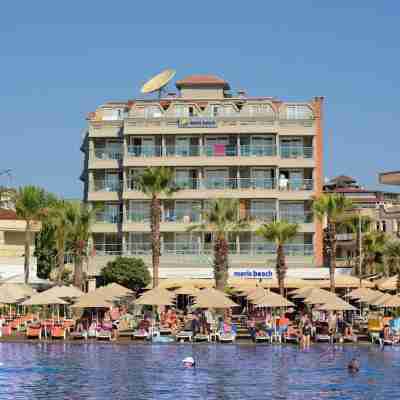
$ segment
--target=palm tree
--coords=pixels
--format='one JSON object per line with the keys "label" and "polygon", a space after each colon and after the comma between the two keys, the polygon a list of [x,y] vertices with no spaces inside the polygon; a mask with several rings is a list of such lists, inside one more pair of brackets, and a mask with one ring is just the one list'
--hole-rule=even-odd
{"label": "palm tree", "polygon": [[374,266],[376,261],[379,256],[383,254],[385,248],[386,240],[386,236],[384,232],[375,231],[377,232],[371,232],[364,235],[363,240],[363,256],[365,271],[365,273],[370,274],[374,273]]}
{"label": "palm tree", "polygon": [[72,212],[72,205],[70,202],[63,200],[57,200],[49,210],[48,217],[50,223],[54,226],[55,232],[55,239],[57,251],[57,279],[58,283],[61,283],[64,271],[65,259],[65,252],[69,235],[71,231],[71,222],[67,216]]}
{"label": "palm tree", "polygon": [[313,207],[315,214],[320,221],[322,221],[326,218],[327,225],[326,232],[326,251],[328,255],[330,282],[330,288],[331,292],[335,292],[335,278],[334,278],[336,267],[336,228],[346,211],[350,210],[352,207],[352,202],[347,198],[341,195],[335,194],[324,194],[315,199]]}
{"label": "palm tree", "polygon": [[30,261],[31,254],[30,253],[30,247],[32,243],[32,231],[34,222],[42,220],[46,214],[47,207],[51,198],[44,190],[38,187],[29,185],[30,186],[20,187],[15,195],[15,203],[17,216],[23,219],[26,223],[25,232],[24,255],[24,280],[27,285],[29,283]]}
{"label": "palm tree", "polygon": [[286,276],[287,268],[285,256],[284,244],[294,239],[298,232],[298,225],[286,222],[287,221],[275,221],[268,224],[262,225],[256,232],[257,235],[270,242],[275,242],[276,246],[276,270],[280,292],[281,295],[284,296],[284,281]]}
{"label": "palm tree", "polygon": [[83,282],[83,261],[86,255],[86,251],[88,246],[88,242],[90,237],[91,226],[97,209],[90,209],[85,203],[84,205],[78,204],[73,204],[68,211],[67,216],[70,226],[70,231],[68,241],[74,257],[74,277],[73,281],[75,286],[81,289]]}
{"label": "palm tree", "polygon": [[397,293],[400,293],[400,241],[396,240],[397,241],[392,241],[386,244],[383,252],[386,265],[385,272],[389,275],[394,275],[397,273],[396,289]]}
{"label": "palm tree", "polygon": [[372,218],[366,215],[362,215],[355,213],[350,212],[349,214],[345,214],[339,222],[339,227],[351,232],[351,233],[355,234],[356,238],[355,242],[356,246],[354,253],[356,256],[354,261],[358,260],[358,262],[354,262],[353,267],[353,274],[358,275],[361,280],[362,274],[360,256],[361,258],[360,249],[361,235],[365,233],[369,232],[371,226],[373,221]]}
{"label": "palm tree", "polygon": [[139,190],[151,198],[150,210],[151,222],[152,263],[153,273],[153,287],[157,287],[159,282],[160,247],[160,234],[161,208],[160,195],[170,195],[177,190],[174,186],[174,176],[172,168],[162,167],[152,167],[150,168],[146,168],[143,173],[139,178],[137,183]]}
{"label": "palm tree", "polygon": [[228,237],[230,233],[236,233],[249,227],[248,221],[240,218],[240,205],[238,200],[224,198],[213,200],[207,210],[203,212],[202,219],[202,223],[189,228],[188,231],[196,230],[212,232],[214,237],[214,274],[217,290],[224,291],[227,283],[228,277],[229,259],[228,261],[229,251]]}

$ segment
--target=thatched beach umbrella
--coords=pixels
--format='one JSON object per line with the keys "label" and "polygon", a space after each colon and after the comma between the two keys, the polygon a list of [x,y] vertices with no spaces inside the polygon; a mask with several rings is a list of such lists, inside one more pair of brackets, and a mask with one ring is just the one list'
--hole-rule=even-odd
{"label": "thatched beach umbrella", "polygon": [[333,293],[323,290],[319,289],[319,291],[318,292],[314,292],[308,297],[303,300],[305,303],[313,305],[316,304],[324,304],[331,300],[338,299],[340,298]]}
{"label": "thatched beach umbrella", "polygon": [[174,291],[175,295],[188,295],[192,296],[201,290],[193,286],[184,286],[175,290]]}
{"label": "thatched beach umbrella", "polygon": [[350,304],[343,300],[337,297],[338,298],[334,298],[330,299],[325,303],[318,307],[317,306],[317,310],[328,311],[357,311],[357,308],[356,308]]}
{"label": "thatched beach umbrella", "polygon": [[363,287],[351,291],[348,295],[348,297],[352,299],[362,299],[366,298],[366,299],[370,298],[374,296],[378,296],[380,293],[380,292],[369,288]]}
{"label": "thatched beach umbrella", "polygon": [[90,292],[80,297],[75,304],[72,305],[73,308],[89,308],[98,309],[105,308],[109,309],[113,306],[112,302],[112,298],[109,296],[105,296],[101,293],[94,292]]}
{"label": "thatched beach umbrella", "polygon": [[80,297],[85,294],[77,288],[73,286],[67,286],[64,285],[60,286],[55,286],[41,293],[49,294],[57,297],[63,299],[75,299]]}
{"label": "thatched beach umbrella", "polygon": [[270,292],[267,292],[264,296],[253,301],[251,302],[254,304],[258,307],[277,308],[291,307],[295,305],[294,304],[279,294],[274,293]]}
{"label": "thatched beach umbrella", "polygon": [[378,285],[378,288],[381,290],[396,290],[397,286],[398,275],[395,275],[386,279]]}
{"label": "thatched beach umbrella", "polygon": [[173,297],[169,296],[162,295],[161,293],[153,293],[149,295],[142,296],[134,301],[134,304],[139,305],[160,306],[174,305],[173,304]]}
{"label": "thatched beach umbrella", "polygon": [[45,305],[65,305],[69,304],[65,301],[51,294],[50,294],[43,292],[34,295],[30,298],[21,303],[21,305],[26,306],[32,306],[36,305],[40,306]]}
{"label": "thatched beach umbrella", "polygon": [[387,301],[391,299],[392,299],[393,296],[389,294],[381,294],[381,295],[372,300],[371,300],[369,304],[375,306],[380,306],[386,302]]}
{"label": "thatched beach umbrella", "polygon": [[304,290],[299,290],[293,295],[291,296],[295,299],[303,299],[308,298],[312,296],[322,296],[327,295],[332,293],[326,290],[318,288],[304,288]]}
{"label": "thatched beach umbrella", "polygon": [[400,297],[396,295],[388,299],[382,301],[378,306],[378,307],[383,308],[399,308],[400,306]]}

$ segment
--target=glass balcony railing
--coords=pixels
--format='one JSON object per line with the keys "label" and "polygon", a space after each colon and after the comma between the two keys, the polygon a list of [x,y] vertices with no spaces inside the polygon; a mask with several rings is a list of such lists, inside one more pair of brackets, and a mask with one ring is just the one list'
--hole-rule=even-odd
{"label": "glass balcony railing", "polygon": [[121,222],[122,220],[122,213],[98,212],[95,216],[95,222],[98,223],[105,223],[116,224]]}
{"label": "glass balcony railing", "polygon": [[277,219],[276,218],[276,213],[274,210],[266,209],[250,209],[247,214],[249,218],[253,221],[267,223],[272,222]]}
{"label": "glass balcony railing", "polygon": [[96,191],[114,192],[118,192],[121,188],[121,182],[116,180],[110,179],[112,180],[106,179],[95,179],[93,182],[93,191],[98,192]]}
{"label": "glass balcony railing", "polygon": [[95,157],[96,159],[101,160],[120,160],[122,157],[122,151],[118,150],[102,149],[95,149],[94,151]]}
{"label": "glass balcony railing", "polygon": [[172,222],[187,223],[191,223],[200,222],[201,218],[201,213],[197,210],[169,210],[169,211],[165,213],[164,220],[164,222]]}
{"label": "glass balcony railing", "polygon": [[237,156],[250,157],[267,157],[276,155],[276,146],[272,145],[265,146],[249,145],[241,145],[239,148],[235,145],[216,144],[203,146],[195,145],[177,145],[157,146],[153,145],[149,146],[137,145],[128,145],[128,157],[195,157],[199,156],[216,157],[233,157]]}
{"label": "glass balcony railing", "polygon": [[276,154],[276,146],[272,145],[264,145],[266,146],[258,145],[241,145],[240,148],[240,156],[249,157],[262,157],[275,156]]}
{"label": "glass balcony railing", "polygon": [[150,145],[152,146],[134,145],[129,145],[128,148],[128,156],[133,157],[161,157],[163,154],[162,147],[160,146],[156,146]]}
{"label": "glass balcony railing", "polygon": [[[127,255],[151,255],[151,242],[127,242],[123,252],[121,244],[117,243],[94,243],[93,255],[118,255],[122,254]],[[162,256],[175,255],[213,255],[213,243],[200,243],[196,241],[186,242],[163,242],[160,249]],[[261,256],[276,256],[276,246],[271,243],[243,242],[238,243],[234,242],[228,242],[230,256],[240,255]],[[298,243],[289,243],[284,246],[285,256],[306,257],[313,256],[314,249],[312,244]]]}
{"label": "glass balcony railing", "polygon": [[[203,179],[191,178],[186,178],[184,179],[176,179],[174,185],[177,189],[184,190],[223,190],[246,189],[267,190],[278,189],[282,191],[309,191],[313,190],[313,179],[293,179],[286,181],[285,185],[277,185],[275,179],[271,178],[207,178]],[[128,180],[126,187],[126,190],[131,191],[138,191],[139,187],[136,180]]]}
{"label": "glass balcony railing", "polygon": [[280,148],[280,157],[283,158],[309,158],[307,159],[313,158],[313,147],[294,146],[286,145],[281,145]]}
{"label": "glass balcony railing", "polygon": [[313,213],[308,211],[302,212],[304,213],[298,212],[285,210],[281,210],[279,215],[280,219],[280,220],[284,220],[290,223],[295,223],[299,224],[306,223],[312,223],[313,221]]}
{"label": "glass balcony railing", "polygon": [[133,223],[150,223],[150,214],[148,213],[135,212],[133,211],[128,211],[127,216],[127,221]]}

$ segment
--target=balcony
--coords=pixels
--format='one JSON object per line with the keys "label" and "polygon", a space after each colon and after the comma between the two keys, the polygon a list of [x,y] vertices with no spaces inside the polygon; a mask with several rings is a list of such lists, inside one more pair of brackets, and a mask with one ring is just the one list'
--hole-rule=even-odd
{"label": "balcony", "polygon": [[122,213],[116,212],[117,213],[105,212],[97,212],[95,215],[95,223],[98,224],[117,224],[122,222]]}
{"label": "balcony", "polygon": [[275,210],[267,209],[249,209],[251,210],[247,210],[246,215],[250,220],[259,223],[269,223],[274,221],[277,219],[277,215]]}
{"label": "balcony", "polygon": [[294,223],[298,224],[311,223],[313,222],[313,213],[310,211],[298,212],[286,210],[282,210],[279,215],[280,219],[294,224]]}
{"label": "balcony", "polygon": [[137,158],[142,157],[196,157],[200,156],[211,157],[234,157],[238,156],[245,157],[271,157],[276,156],[276,146],[272,145],[268,146],[246,145],[241,145],[238,147],[234,145],[229,145],[218,144],[202,146],[197,145],[179,146],[168,145],[166,146],[158,146],[128,145],[128,156]]}
{"label": "balcony", "polygon": [[113,150],[107,149],[95,149],[94,151],[95,159],[98,160],[118,160],[122,159],[122,151]]}
{"label": "balcony", "polygon": [[[191,242],[164,242],[161,246],[161,256],[172,255],[213,255],[213,243],[202,243],[193,241]],[[271,243],[261,243],[249,242],[237,244],[236,242],[229,242],[229,252],[230,256],[241,255],[259,256],[261,255],[276,256],[276,246]],[[306,257],[313,256],[313,244],[297,244],[291,243],[284,245],[285,255],[297,257]],[[123,253],[126,255],[151,255],[151,243],[145,242],[131,242],[126,244],[126,247]],[[99,248],[104,248],[105,245],[95,245]],[[114,249],[109,248],[109,252]]]}
{"label": "balcony", "polygon": [[122,182],[112,179],[94,179],[91,191],[96,192],[117,192],[121,190],[122,186]]}
{"label": "balcony", "polygon": [[[278,188],[275,179],[271,178],[266,179],[260,178],[216,178],[204,179],[194,178],[192,179],[185,179],[175,180],[174,187],[180,190],[192,190],[196,191],[205,190],[279,190],[282,192],[313,191],[313,179],[289,179],[285,188]],[[140,191],[136,180],[127,180],[126,191]],[[105,185],[104,191],[109,191],[109,188]]]}
{"label": "balcony", "polygon": [[280,147],[280,157],[284,159],[296,159],[300,158],[305,159],[312,159],[313,157],[313,147],[294,146],[282,145]]}

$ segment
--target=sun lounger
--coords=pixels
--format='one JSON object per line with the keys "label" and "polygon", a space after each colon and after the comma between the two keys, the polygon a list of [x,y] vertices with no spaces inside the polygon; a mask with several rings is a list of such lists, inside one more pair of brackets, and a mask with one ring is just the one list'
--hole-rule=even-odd
{"label": "sun lounger", "polygon": [[192,341],[193,337],[193,333],[190,331],[182,331],[176,334],[176,340],[180,342],[188,341]]}
{"label": "sun lounger", "polygon": [[210,341],[210,336],[207,334],[196,334],[193,339],[195,343],[196,342],[206,342]]}
{"label": "sun lounger", "polygon": [[328,334],[317,334],[315,337],[315,341],[318,342],[330,342],[331,340],[331,336]]}
{"label": "sun lounger", "polygon": [[149,338],[149,334],[147,332],[139,331],[135,331],[132,336],[133,339],[136,340],[147,340]]}
{"label": "sun lounger", "polygon": [[42,335],[42,328],[40,327],[28,327],[26,333],[26,337],[29,338],[34,338],[41,339]]}
{"label": "sun lounger", "polygon": [[52,339],[66,339],[66,330],[63,328],[58,326],[54,326],[51,330],[51,335]]}
{"label": "sun lounger", "polygon": [[284,335],[284,342],[289,343],[291,343],[298,344],[300,340],[298,335],[292,334],[290,334],[286,332]]}
{"label": "sun lounger", "polygon": [[235,335],[234,335],[230,333],[222,333],[224,334],[220,334],[218,338],[219,342],[224,343],[233,343],[235,340]]}
{"label": "sun lounger", "polygon": [[257,333],[255,337],[255,341],[258,342],[268,342],[272,343],[272,337],[269,335],[265,333]]}
{"label": "sun lounger", "polygon": [[113,339],[112,336],[112,332],[108,330],[102,330],[98,332],[97,336],[97,340],[107,340],[111,341]]}
{"label": "sun lounger", "polygon": [[76,340],[86,340],[87,338],[87,333],[86,331],[78,332],[74,331],[76,332],[71,332],[70,335],[71,339]]}
{"label": "sun lounger", "polygon": [[172,331],[171,328],[165,327],[163,327],[159,329],[160,334],[161,336],[164,335],[171,335]]}
{"label": "sun lounger", "polygon": [[175,341],[173,337],[169,336],[165,336],[158,335],[151,337],[152,342],[157,343],[171,343]]}

